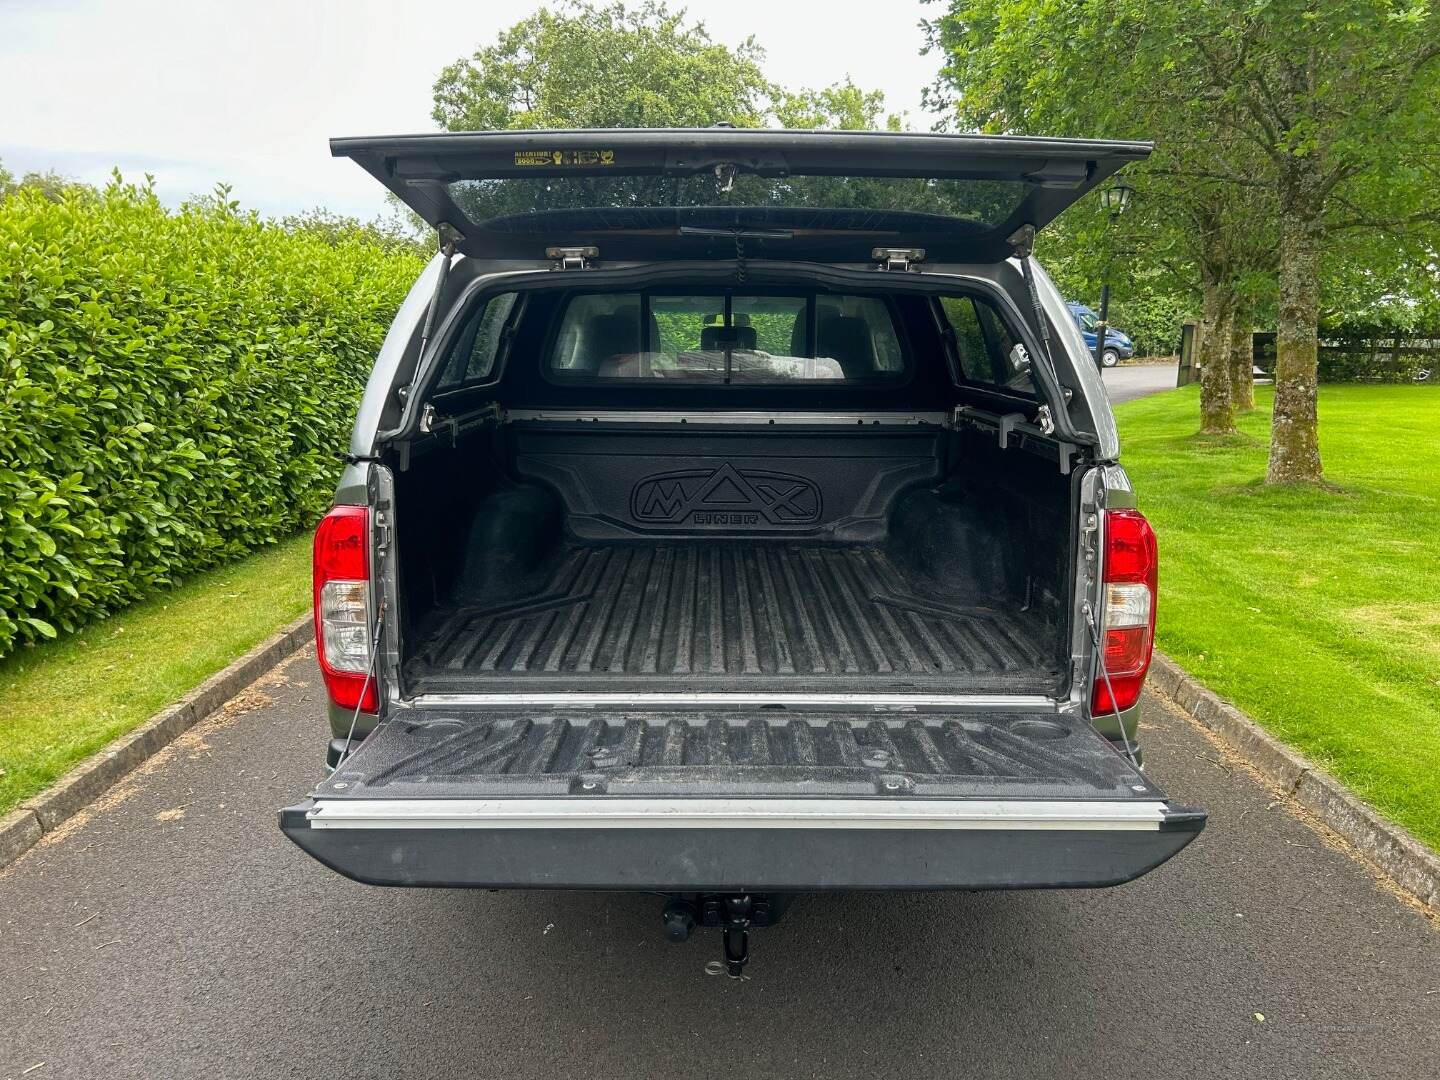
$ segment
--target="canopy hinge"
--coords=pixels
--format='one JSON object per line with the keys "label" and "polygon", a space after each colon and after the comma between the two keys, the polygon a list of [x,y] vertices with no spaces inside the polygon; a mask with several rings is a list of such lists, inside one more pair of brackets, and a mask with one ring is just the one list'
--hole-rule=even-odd
{"label": "canopy hinge", "polygon": [[599,259],[599,249],[595,246],[582,246],[578,247],[547,247],[545,256],[553,261],[553,270],[580,270],[592,268]]}
{"label": "canopy hinge", "polygon": [[456,249],[462,244],[465,238],[464,234],[447,222],[442,221],[435,227],[441,246]]}
{"label": "canopy hinge", "polygon": [[906,272],[918,269],[917,264],[925,259],[925,250],[917,248],[895,248],[877,247],[872,250],[872,259],[876,261],[880,270]]}
{"label": "canopy hinge", "polygon": [[1012,245],[1013,252],[1016,257],[1022,259],[1027,259],[1033,254],[1035,238],[1037,230],[1034,225],[1026,224],[1017,229],[1006,241]]}

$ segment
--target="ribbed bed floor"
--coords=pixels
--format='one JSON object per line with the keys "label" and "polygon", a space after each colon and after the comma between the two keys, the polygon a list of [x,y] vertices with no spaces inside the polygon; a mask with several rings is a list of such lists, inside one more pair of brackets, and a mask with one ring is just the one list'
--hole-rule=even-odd
{"label": "ribbed bed floor", "polygon": [[632,678],[678,677],[689,685],[716,677],[772,676],[782,678],[893,675],[930,678],[964,674],[967,682],[1053,681],[1057,664],[1044,658],[1040,627],[1023,613],[947,602],[931,586],[915,585],[878,549],[781,543],[659,543],[642,546],[572,546],[545,587],[517,600],[455,609],[441,617],[408,672],[427,691],[457,678],[488,677],[524,678],[584,674]]}
{"label": "ribbed bed floor", "polygon": [[783,543],[689,543],[571,546],[546,585],[527,596],[490,605],[463,606],[441,615],[407,671],[419,691],[437,691],[479,677],[533,680],[562,675],[568,688],[576,674],[632,680],[679,679],[688,685],[755,675],[811,682],[849,676],[895,675],[906,679],[963,676],[968,685],[1053,684],[1057,666],[1043,655],[1041,628],[1021,612],[948,603],[930,587],[913,582],[878,549]]}

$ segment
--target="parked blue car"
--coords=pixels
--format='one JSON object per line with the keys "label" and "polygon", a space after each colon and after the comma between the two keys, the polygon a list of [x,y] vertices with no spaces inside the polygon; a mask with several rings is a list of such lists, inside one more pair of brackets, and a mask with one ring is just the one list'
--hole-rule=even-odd
{"label": "parked blue car", "polygon": [[[1105,347],[1102,352],[1101,365],[1107,368],[1115,366],[1121,359],[1129,359],[1135,354],[1132,340],[1125,334],[1112,327],[1107,327]],[[1094,355],[1097,341],[1096,329],[1099,321],[1098,316],[1089,306],[1075,302],[1068,302],[1067,306],[1080,329],[1092,356]]]}

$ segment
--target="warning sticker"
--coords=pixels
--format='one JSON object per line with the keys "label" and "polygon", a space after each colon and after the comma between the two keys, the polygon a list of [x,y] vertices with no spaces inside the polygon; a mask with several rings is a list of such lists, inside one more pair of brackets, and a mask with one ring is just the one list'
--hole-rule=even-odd
{"label": "warning sticker", "polygon": [[615,163],[615,152],[611,150],[529,150],[514,152],[514,162],[518,166],[561,167],[590,166],[609,166]]}

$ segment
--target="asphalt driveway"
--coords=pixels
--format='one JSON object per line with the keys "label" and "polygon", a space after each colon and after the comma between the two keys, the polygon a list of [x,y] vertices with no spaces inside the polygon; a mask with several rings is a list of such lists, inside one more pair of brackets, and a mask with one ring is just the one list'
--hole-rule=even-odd
{"label": "asphalt driveway", "polygon": [[1177,367],[1174,363],[1157,364],[1124,365],[1102,370],[1102,378],[1112,402],[1117,404],[1176,387]]}
{"label": "asphalt driveway", "polygon": [[1103,892],[824,896],[800,901],[780,926],[757,932],[746,982],[704,973],[721,948],[713,931],[674,947],[661,937],[658,899],[643,896],[379,890],[345,881],[310,860],[278,833],[274,809],[303,795],[316,777],[323,743],[322,690],[308,650],[132,776],[87,817],[48,839],[0,876],[0,1077],[517,1077],[1073,1076],[1136,1077],[1433,1077],[1440,1054],[1440,933],[1421,914],[1375,884],[1366,870],[1301,823],[1186,721],[1151,699],[1144,729],[1150,770],[1172,796],[1210,809],[1210,828],[1175,860],[1138,882]]}

